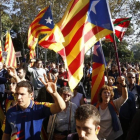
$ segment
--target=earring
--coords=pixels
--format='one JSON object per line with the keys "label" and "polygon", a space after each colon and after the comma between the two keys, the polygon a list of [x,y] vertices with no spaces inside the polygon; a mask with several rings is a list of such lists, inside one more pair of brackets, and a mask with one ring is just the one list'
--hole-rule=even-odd
{"label": "earring", "polygon": [[98,135],[99,131],[100,130],[96,129],[95,134]]}

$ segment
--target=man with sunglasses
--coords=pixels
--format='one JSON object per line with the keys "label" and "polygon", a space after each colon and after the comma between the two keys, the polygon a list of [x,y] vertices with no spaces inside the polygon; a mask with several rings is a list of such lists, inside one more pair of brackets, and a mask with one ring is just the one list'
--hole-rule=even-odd
{"label": "man with sunglasses", "polygon": [[[123,131],[123,135],[122,136],[123,140],[125,140],[125,139],[127,135],[128,129],[129,131],[130,124],[136,111],[135,98],[132,92],[130,91],[128,91],[128,98],[126,102],[121,106],[119,114],[119,117]],[[122,90],[127,87],[126,83],[124,86],[122,85],[118,82],[118,78],[117,77],[116,83],[115,83],[117,88],[115,89],[114,90],[114,99],[115,99],[119,98],[122,94]]]}
{"label": "man with sunglasses", "polygon": [[140,86],[136,84],[136,76],[134,72],[130,72],[127,74],[128,86],[128,91],[131,91],[134,95],[135,97],[136,109],[140,109]]}
{"label": "man with sunglasses", "polygon": [[41,140],[40,134],[41,130],[42,123],[45,118],[49,118],[50,115],[55,114],[65,109],[66,106],[65,103],[61,97],[57,92],[56,87],[56,78],[54,82],[48,82],[48,80],[46,76],[45,77],[45,82],[41,79],[40,79],[43,84],[45,85],[46,89],[53,98],[55,103],[51,105],[50,103],[45,103],[43,104],[38,102],[38,103],[31,100],[31,99],[33,95],[33,88],[30,82],[28,81],[22,81],[17,84],[15,96],[16,96],[17,103],[18,104],[7,111],[5,124],[6,126],[3,135],[2,140],[18,139],[33,140]]}

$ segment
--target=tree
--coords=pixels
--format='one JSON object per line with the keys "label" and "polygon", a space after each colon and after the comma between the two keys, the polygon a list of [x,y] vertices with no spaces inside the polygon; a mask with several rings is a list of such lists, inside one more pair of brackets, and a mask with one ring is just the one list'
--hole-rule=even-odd
{"label": "tree", "polygon": [[[131,51],[127,48],[128,44],[126,41],[121,41],[123,42],[117,43],[118,49],[118,54],[120,63],[121,62],[125,62],[125,61],[129,62],[133,61],[134,57],[133,59],[133,52]],[[102,47],[103,47],[103,51],[107,62],[108,61],[111,59],[112,59],[116,60],[115,55],[115,51],[113,43],[109,43],[104,41]]]}
{"label": "tree", "polygon": [[132,46],[131,50],[134,54],[134,57],[135,61],[139,61],[140,59],[140,43],[136,44]]}
{"label": "tree", "polygon": [[[12,0],[14,1],[6,0],[2,0],[2,3],[0,3],[0,11],[5,14],[6,18],[7,17],[7,21],[3,21],[6,20],[6,19],[3,15],[1,16],[0,17],[1,20],[2,18],[2,22],[4,25],[5,30],[10,30],[12,26],[12,28],[18,35],[18,39],[16,39],[17,43],[13,45],[21,52],[21,48],[17,48],[19,47],[14,45],[19,44],[23,45],[21,46],[24,54],[24,50],[28,49],[27,46],[27,38],[28,30],[29,26],[41,9],[45,7],[46,6],[51,5],[52,13],[53,13],[54,23],[56,23],[61,19],[68,4],[70,0]],[[138,29],[140,21],[139,16],[140,15],[138,12],[140,9],[140,1],[134,0],[109,0],[110,9],[111,9],[112,18],[114,19],[124,17],[128,17],[132,16],[132,20],[128,30],[124,37],[124,41],[125,39],[128,43],[129,48],[130,46],[130,45],[134,44],[138,39],[140,34]],[[5,10],[8,5],[11,1],[12,5],[10,8],[10,12],[9,12]],[[2,25],[0,20],[0,37],[3,38],[1,34],[1,29]],[[111,50],[110,57],[113,53],[113,47]],[[133,37],[133,41],[128,40],[128,38],[132,40]],[[41,52],[42,48],[38,50]],[[1,8],[4,7],[5,5],[5,8]],[[137,33],[136,31],[137,28]]]}

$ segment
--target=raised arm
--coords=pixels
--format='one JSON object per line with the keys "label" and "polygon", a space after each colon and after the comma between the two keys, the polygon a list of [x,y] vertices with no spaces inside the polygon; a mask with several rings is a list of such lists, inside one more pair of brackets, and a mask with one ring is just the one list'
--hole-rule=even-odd
{"label": "raised arm", "polygon": [[117,77],[117,81],[118,81],[120,85],[121,83],[122,89],[122,96],[126,101],[128,99],[128,95],[127,86],[125,82],[125,77],[121,76],[119,77]]}
{"label": "raised arm", "polygon": [[53,98],[55,103],[52,105],[50,109],[52,114],[55,114],[65,109],[66,107],[66,105],[64,101],[60,95],[58,94],[57,89],[56,83],[57,79],[57,78],[53,81],[55,82],[50,81],[52,82],[49,82],[45,74],[44,73],[44,77],[46,82],[45,82],[41,79],[40,79],[42,83],[43,83],[46,88],[46,89],[50,94]]}
{"label": "raised arm", "polygon": [[7,70],[9,75],[15,79],[17,83],[20,82],[20,79],[17,74],[16,69],[12,67],[8,67]]}
{"label": "raised arm", "polygon": [[28,61],[30,62],[29,63],[27,67],[28,72],[32,73],[34,70],[34,69],[30,67],[31,64],[36,62],[36,60],[32,59]]}

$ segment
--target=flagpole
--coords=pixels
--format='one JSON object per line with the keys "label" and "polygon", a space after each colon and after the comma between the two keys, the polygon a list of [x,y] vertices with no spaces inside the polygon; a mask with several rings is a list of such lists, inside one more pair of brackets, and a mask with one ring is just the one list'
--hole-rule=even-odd
{"label": "flagpole", "polygon": [[114,33],[112,33],[113,39],[114,49],[115,47],[115,52],[116,60],[118,68],[119,76],[121,76],[120,65],[118,55],[117,46]]}
{"label": "flagpole", "polygon": [[[105,69],[106,75],[108,78],[108,71],[107,66],[105,60],[105,55],[103,60],[104,60]],[[104,54],[103,51],[102,44],[102,40],[100,39],[99,41],[100,43],[102,54]]]}
{"label": "flagpole", "polygon": [[[105,54],[103,52],[102,43],[101,38],[99,41],[100,43],[102,54]],[[105,58],[104,56],[104,60],[103,58],[104,62],[105,66],[106,65]]]}

